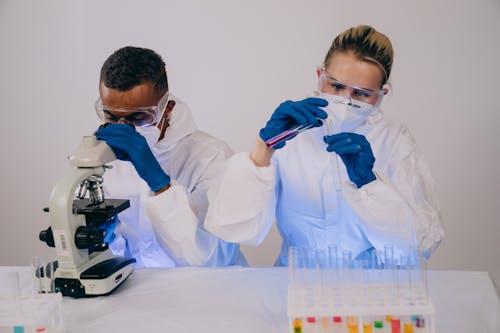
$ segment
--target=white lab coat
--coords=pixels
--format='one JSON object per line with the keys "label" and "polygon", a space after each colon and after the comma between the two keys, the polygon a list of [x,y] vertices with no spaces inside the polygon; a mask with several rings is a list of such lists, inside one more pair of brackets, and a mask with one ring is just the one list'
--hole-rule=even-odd
{"label": "white lab coat", "polygon": [[283,242],[277,265],[287,265],[287,251],[290,246],[318,248],[337,246],[339,251],[350,251],[353,258],[371,250],[382,251],[387,244],[393,246],[396,256],[406,253],[410,247],[418,247],[426,258],[436,249],[443,237],[440,215],[433,187],[433,180],[420,152],[406,127],[393,124],[385,120],[381,111],[377,109],[370,116],[366,122],[353,131],[365,135],[371,146],[376,159],[374,169],[377,180],[358,188],[349,179],[343,162],[337,155],[327,152],[323,138],[326,133],[323,127],[307,130],[286,143],[285,147],[276,151],[269,167],[256,167],[247,153],[237,153],[225,162],[225,172],[221,174],[219,181],[209,192],[210,204],[205,227],[225,240],[250,245],[258,245],[264,238],[276,219]]}
{"label": "white lab coat", "polygon": [[239,249],[239,245],[225,242],[205,230],[203,224],[208,204],[206,192],[217,172],[220,163],[232,154],[231,149],[223,142],[197,129],[190,110],[182,101],[173,97],[176,102],[164,138],[152,147],[152,152],[164,170],[172,178],[172,187],[155,197],[146,183],[141,179],[131,163],[117,160],[111,163],[113,167],[104,174],[105,193],[108,198],[130,199],[130,207],[119,214],[119,224],[116,230],[117,237],[110,247],[115,254],[130,255],[137,259],[137,267],[170,267],[187,265],[208,266],[231,265],[247,265],[245,259]]}

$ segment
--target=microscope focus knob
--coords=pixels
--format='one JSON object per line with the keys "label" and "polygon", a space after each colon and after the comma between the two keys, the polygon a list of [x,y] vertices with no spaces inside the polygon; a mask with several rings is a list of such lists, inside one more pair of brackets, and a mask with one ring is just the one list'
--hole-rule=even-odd
{"label": "microscope focus knob", "polygon": [[103,245],[106,232],[103,230],[99,230],[91,229],[85,226],[80,226],[77,230],[75,234],[75,244],[78,249],[90,249],[92,250],[101,247]]}
{"label": "microscope focus knob", "polygon": [[53,235],[51,227],[47,228],[49,229],[43,230],[39,233],[39,240],[46,243],[49,247],[55,247]]}

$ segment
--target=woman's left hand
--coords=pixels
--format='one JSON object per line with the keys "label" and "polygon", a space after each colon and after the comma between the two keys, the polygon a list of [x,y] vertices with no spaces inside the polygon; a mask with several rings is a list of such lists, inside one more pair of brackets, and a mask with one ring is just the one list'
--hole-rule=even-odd
{"label": "woman's left hand", "polygon": [[344,132],[337,134],[326,136],[325,135],[324,140],[327,144],[327,151],[337,153],[342,159],[346,167],[350,180],[356,184],[358,188],[376,179],[373,169],[375,159],[370,145],[365,136],[353,133]]}

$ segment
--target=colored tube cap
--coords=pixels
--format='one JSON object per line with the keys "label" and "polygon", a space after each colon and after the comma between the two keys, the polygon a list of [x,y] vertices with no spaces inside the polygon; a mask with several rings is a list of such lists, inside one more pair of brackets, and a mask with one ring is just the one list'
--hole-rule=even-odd
{"label": "colored tube cap", "polygon": [[406,322],[405,324],[404,322],[404,327],[403,332],[406,333],[412,333],[414,332],[413,328],[413,324],[408,322]]}

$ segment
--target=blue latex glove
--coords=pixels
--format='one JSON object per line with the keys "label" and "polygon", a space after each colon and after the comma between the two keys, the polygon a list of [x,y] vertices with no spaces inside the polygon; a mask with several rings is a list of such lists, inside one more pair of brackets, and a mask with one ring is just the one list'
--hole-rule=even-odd
{"label": "blue latex glove", "polygon": [[327,152],[336,152],[342,159],[346,167],[350,180],[356,184],[358,188],[376,179],[376,177],[372,170],[374,165],[375,159],[370,145],[365,136],[357,134],[345,132],[324,137],[324,140],[327,144]]}
{"label": "blue latex glove", "polygon": [[[329,104],[326,100],[312,97],[297,102],[291,101],[287,101],[279,105],[277,109],[273,113],[270,119],[264,128],[260,130],[259,135],[264,142],[286,130],[293,128],[299,125],[318,127],[323,124],[319,119],[327,119],[327,113],[318,107],[324,107]],[[284,141],[272,147],[275,149],[279,149],[286,145]],[[286,139],[291,139],[296,136],[292,136]]]}
{"label": "blue latex glove", "polygon": [[111,124],[103,128],[100,128],[96,133],[97,139],[105,141],[112,149],[118,159],[125,161],[130,161],[134,166],[139,175],[148,185],[153,192],[155,192],[170,184],[170,178],[163,170],[154,156],[149,147],[145,138],[136,131],[133,126],[126,124]]}
{"label": "blue latex glove", "polygon": [[114,232],[115,229],[118,223],[118,218],[116,214],[112,219],[110,219],[103,224],[99,227],[99,230],[105,230],[106,234],[104,238],[104,242],[111,244],[114,240],[116,236]]}

